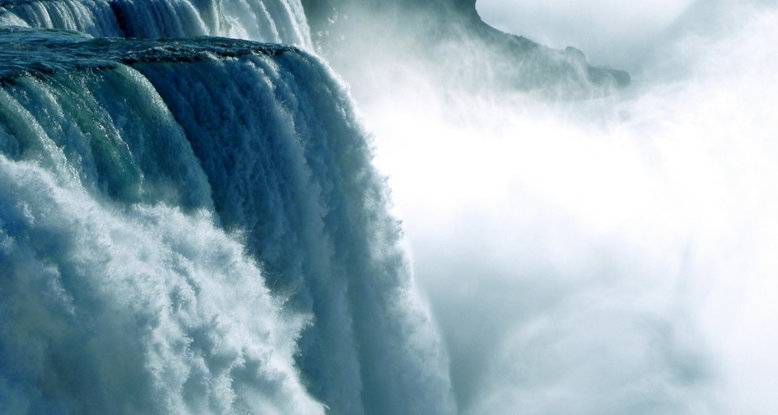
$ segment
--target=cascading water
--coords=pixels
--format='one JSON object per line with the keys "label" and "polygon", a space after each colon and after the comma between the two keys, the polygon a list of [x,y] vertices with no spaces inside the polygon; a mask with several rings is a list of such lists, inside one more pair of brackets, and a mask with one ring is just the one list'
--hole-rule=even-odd
{"label": "cascading water", "polygon": [[[396,1],[194,0],[0,0],[0,414],[495,414],[769,414],[778,411],[772,392],[778,371],[775,300],[776,194],[774,77],[778,63],[768,52],[778,38],[778,12],[770,1],[700,1],[664,6],[670,18],[654,14],[646,25],[628,25],[624,5],[594,17],[627,32],[610,47],[586,38],[597,60],[630,67],[634,80],[623,71],[590,65],[579,49],[551,49],[525,38],[499,32],[481,22],[472,0]],[[376,150],[344,86],[329,64],[350,83],[367,127],[375,134]],[[583,21],[553,27],[555,47],[565,33],[593,26]],[[546,9],[527,6],[522,22],[550,22]],[[387,172],[397,206],[392,208],[385,179],[372,166],[375,151],[377,166]],[[489,7],[513,9],[509,1],[493,0]],[[571,6],[561,17],[587,18]],[[304,11],[315,29],[311,37]]]}
{"label": "cascading water", "polygon": [[11,28],[2,31],[2,124],[0,169],[2,173],[2,295],[0,307],[5,318],[0,329],[0,395],[4,413],[322,413],[449,413],[453,411],[442,348],[424,306],[416,294],[399,241],[399,226],[387,213],[386,188],[371,166],[369,143],[352,110],[348,96],[323,63],[295,48],[224,39],[168,40],[91,39],[69,32]]}
{"label": "cascading water", "polygon": [[7,1],[0,3],[0,24],[7,26],[18,26],[42,29],[58,29],[82,32],[95,37],[177,38],[209,35],[222,36],[268,42],[292,44],[302,47],[310,47],[310,36],[301,5],[297,1],[279,0],[234,0],[228,1],[206,0],[148,0],[142,1],[120,0],[24,0],[20,1]]}

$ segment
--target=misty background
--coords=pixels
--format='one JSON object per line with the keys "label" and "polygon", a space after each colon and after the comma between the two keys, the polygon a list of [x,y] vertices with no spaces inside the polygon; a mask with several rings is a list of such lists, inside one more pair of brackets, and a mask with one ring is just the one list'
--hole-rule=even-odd
{"label": "misty background", "polygon": [[[398,11],[391,18],[408,23],[397,29],[356,10],[331,19],[351,22],[328,43],[319,29],[319,49],[350,85],[368,127],[375,135],[376,163],[389,178],[397,215],[402,219],[418,282],[429,299],[448,348],[454,393],[461,413],[594,414],[683,414],[774,413],[778,361],[772,351],[778,346],[775,249],[778,244],[775,102],[778,61],[770,51],[778,37],[778,9],[768,2],[690,1],[611,2],[479,0],[476,9],[487,24],[560,50],[570,45],[582,51],[590,64],[630,71],[632,84],[584,99],[550,99],[533,89],[490,88],[485,75],[472,84],[448,81],[462,74],[487,74],[522,67],[521,59],[482,54],[484,47],[464,41],[449,48],[443,35],[427,44],[427,30],[446,11],[428,14],[424,25]],[[563,82],[547,88],[572,88]]]}

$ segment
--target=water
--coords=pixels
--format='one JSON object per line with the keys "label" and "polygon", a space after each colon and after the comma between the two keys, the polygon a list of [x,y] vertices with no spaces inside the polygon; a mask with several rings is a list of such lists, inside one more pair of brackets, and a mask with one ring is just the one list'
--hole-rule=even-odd
{"label": "water", "polygon": [[439,413],[452,410],[444,355],[425,303],[418,298],[405,256],[399,244],[399,225],[387,212],[387,190],[371,164],[370,141],[355,116],[346,91],[321,60],[294,47],[215,38],[167,40],[94,39],[73,33],[19,27],[4,29],[2,81],[2,263],[4,319],[0,336],[3,413],[324,413]]}
{"label": "water", "polygon": [[301,5],[297,1],[275,0],[238,0],[225,2],[210,0],[152,0],[142,1],[120,0],[42,0],[22,0],[18,1],[7,1],[0,3],[0,22],[10,25],[43,29],[56,29],[76,31],[96,37],[175,38],[209,35],[297,45],[306,48],[312,43]]}
{"label": "water", "polygon": [[[571,1],[559,13],[507,1],[478,4],[480,12],[499,9],[504,22],[547,22],[522,33],[560,48],[571,45],[584,49],[552,50],[525,38],[506,37],[477,22],[470,2],[384,3],[329,1],[318,7],[292,1],[3,1],[0,2],[0,312],[0,414],[54,413],[547,414],[775,414],[776,345],[775,248],[778,244],[774,83],[778,61],[768,53],[778,39],[778,11],[769,1],[655,4],[653,18],[626,28],[604,1],[582,11]],[[630,85],[624,73],[607,66],[630,69]]]}

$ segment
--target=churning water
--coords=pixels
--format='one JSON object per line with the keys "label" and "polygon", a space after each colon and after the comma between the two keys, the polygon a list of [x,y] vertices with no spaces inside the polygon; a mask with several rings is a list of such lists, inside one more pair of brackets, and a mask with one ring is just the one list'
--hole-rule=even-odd
{"label": "churning water", "polygon": [[289,0],[9,0],[0,3],[0,413],[17,414],[412,414],[776,414],[778,326],[778,116],[778,58],[772,52],[778,39],[778,7],[766,1],[657,2],[648,17],[609,3],[554,2],[554,8],[509,0],[478,3],[484,17],[509,31],[527,23],[527,33],[560,49],[568,44],[591,50],[590,62],[630,69],[631,85],[590,82],[593,73],[577,50],[560,52],[517,41],[528,50],[502,56],[476,42],[470,29],[442,29],[418,6],[364,8],[331,0],[335,12],[310,31],[301,2]]}

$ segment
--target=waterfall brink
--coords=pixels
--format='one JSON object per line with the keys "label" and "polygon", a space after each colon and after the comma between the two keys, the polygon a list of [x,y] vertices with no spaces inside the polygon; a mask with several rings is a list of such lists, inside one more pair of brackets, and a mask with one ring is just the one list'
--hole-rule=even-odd
{"label": "waterfall brink", "polygon": [[30,47],[42,32],[19,29],[0,35],[5,59],[16,63],[0,68],[0,275],[0,309],[7,318],[0,325],[0,394],[13,413],[323,413],[325,406],[337,414],[449,413],[453,411],[442,349],[425,307],[418,301],[403,252],[398,246],[399,226],[387,213],[386,187],[372,167],[368,136],[361,128],[345,91],[321,61],[295,48],[224,39],[161,41],[92,39],[54,32],[36,50]]}
{"label": "waterfall brink", "polygon": [[297,1],[283,0],[150,0],[143,1],[121,0],[16,0],[0,2],[0,24],[4,26],[18,26],[42,29],[56,29],[82,32],[95,37],[127,37],[156,39],[204,36],[221,36],[275,43],[291,44],[307,48],[311,46],[310,34],[301,5]]}

